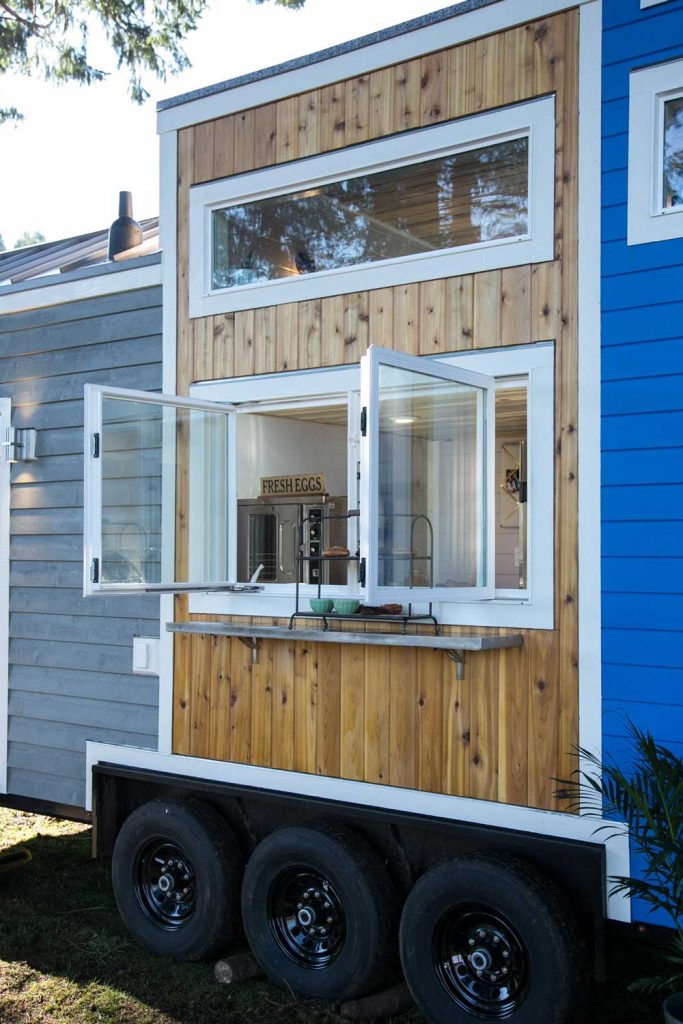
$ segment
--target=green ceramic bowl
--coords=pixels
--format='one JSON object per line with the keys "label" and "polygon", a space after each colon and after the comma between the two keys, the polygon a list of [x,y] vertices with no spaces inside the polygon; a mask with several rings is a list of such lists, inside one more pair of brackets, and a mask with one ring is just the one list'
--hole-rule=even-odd
{"label": "green ceramic bowl", "polygon": [[344,615],[352,615],[356,613],[360,604],[360,600],[348,599],[336,599],[334,602],[334,611],[339,614]]}
{"label": "green ceramic bowl", "polygon": [[312,611],[316,614],[326,614],[331,612],[333,607],[333,601],[330,599],[315,598],[310,600],[310,604]]}

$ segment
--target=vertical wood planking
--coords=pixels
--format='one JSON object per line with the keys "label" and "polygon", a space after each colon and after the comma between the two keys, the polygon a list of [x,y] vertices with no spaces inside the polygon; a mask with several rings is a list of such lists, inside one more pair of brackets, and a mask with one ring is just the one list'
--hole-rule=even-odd
{"label": "vertical wood planking", "polygon": [[418,735],[418,687],[417,652],[408,648],[391,648],[389,654],[390,689],[389,714],[389,784],[413,789],[418,785],[419,777],[418,756],[419,748]]}
{"label": "vertical wood planking", "polygon": [[501,339],[501,271],[497,270],[474,275],[474,348],[488,348],[500,345]]}
{"label": "vertical wood planking", "polygon": [[[556,587],[556,632],[528,631],[523,650],[468,657],[465,681],[456,683],[453,665],[437,652],[414,652],[414,679],[402,674],[407,664],[381,648],[266,643],[256,668],[242,643],[198,637],[185,645],[176,638],[176,687],[174,695],[174,749],[184,752],[210,748],[219,756],[266,766],[274,761],[294,768],[388,783],[400,778],[419,788],[554,808],[551,777],[568,773],[567,752],[576,741],[578,728],[576,515],[577,509],[576,137],[578,12],[571,11],[396,66],[178,132],[178,393],[186,393],[191,380],[355,363],[370,342],[421,354],[556,338]],[[329,298],[190,322],[187,317],[187,214],[189,185],[459,116],[550,92],[557,92],[556,253],[555,262]],[[181,503],[178,519],[178,567],[186,560],[186,527]],[[187,494],[187,465],[179,458],[178,494]],[[176,617],[187,616],[187,599],[176,600]],[[228,754],[221,731],[221,721],[229,730]],[[287,702],[276,704],[283,684]]]}
{"label": "vertical wood planking", "polygon": [[276,313],[276,307],[262,307],[254,311],[254,373],[263,374],[275,372],[277,366],[276,343],[277,322]]}
{"label": "vertical wood planking", "polygon": [[448,108],[448,81],[449,59],[448,51],[429,54],[420,60],[420,123],[424,126],[436,123],[443,119]]}
{"label": "vertical wood planking", "polygon": [[413,61],[393,66],[393,95],[394,131],[401,131],[417,127],[420,122],[420,71],[419,62]]}
{"label": "vertical wood planking", "polygon": [[359,780],[364,779],[364,734],[366,677],[365,672],[365,647],[355,644],[341,647],[340,764],[340,771],[343,777]]}
{"label": "vertical wood planking", "polygon": [[298,348],[298,368],[313,368],[320,365],[321,353],[322,319],[322,300],[316,299],[300,303],[298,322],[299,331]]}
{"label": "vertical wood planking", "polygon": [[276,307],[276,372],[282,372],[297,368],[298,356],[298,306],[293,303]]}
{"label": "vertical wood planking", "polygon": [[255,163],[254,159],[255,151],[255,127],[256,119],[254,110],[246,110],[235,115],[234,136],[234,173],[239,173],[253,169]]}
{"label": "vertical wood planking", "polygon": [[446,280],[445,305],[445,317],[446,351],[467,349],[472,348],[474,332],[474,279],[472,275]]}
{"label": "vertical wood planking", "polygon": [[369,75],[369,137],[375,139],[395,132],[394,93],[394,75],[391,68],[384,68]]}
{"label": "vertical wood planking", "polygon": [[395,349],[410,354],[418,354],[419,348],[419,317],[420,287],[417,283],[394,288],[394,309],[393,309]]}
{"label": "vertical wood planking", "polygon": [[235,166],[234,162],[235,148],[235,119],[233,114],[213,122],[214,130],[214,155],[213,178],[218,179],[228,176],[234,173]]}
{"label": "vertical wood planking", "polygon": [[270,166],[276,163],[277,151],[277,105],[273,103],[256,108],[254,124],[254,167],[258,168]]}
{"label": "vertical wood planking", "polygon": [[294,681],[295,647],[293,642],[286,641],[274,644],[273,665],[272,726],[272,755],[271,762],[273,767],[291,771],[294,766]]}
{"label": "vertical wood planking", "polygon": [[340,771],[340,730],[339,726],[341,715],[341,647],[327,643],[322,643],[318,645],[317,657],[318,663],[317,709],[316,724],[316,773],[322,775],[338,776]]}
{"label": "vertical wood planking", "polygon": [[364,729],[365,779],[371,782],[388,783],[390,772],[390,743],[389,736],[390,692],[389,675],[386,654],[381,647],[364,647],[365,653],[366,679],[364,717]]}
{"label": "vertical wood planking", "polygon": [[252,763],[252,708],[254,684],[250,649],[236,639],[232,639],[226,642],[226,657],[229,657],[230,671],[229,697],[230,701],[230,737],[229,741],[230,759],[240,763]]}
{"label": "vertical wood planking", "polygon": [[434,280],[419,284],[419,355],[435,354],[439,352],[448,350],[446,335],[446,282],[442,280]]}
{"label": "vertical wood planking", "polygon": [[345,144],[348,145],[365,141],[370,137],[369,125],[370,115],[370,87],[369,76],[363,75],[346,82],[345,91]]}

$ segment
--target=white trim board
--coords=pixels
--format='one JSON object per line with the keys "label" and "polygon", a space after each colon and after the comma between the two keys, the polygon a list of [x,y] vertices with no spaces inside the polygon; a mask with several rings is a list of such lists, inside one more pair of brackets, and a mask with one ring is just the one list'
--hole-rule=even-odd
{"label": "white trim board", "polygon": [[[171,395],[177,391],[177,203],[177,132],[171,132],[160,136],[160,244],[162,248],[161,270],[162,277],[162,391]],[[173,636],[163,626],[174,619],[175,596],[162,593],[160,600],[158,722],[158,748],[161,753],[170,753],[172,749],[174,649]]]}
{"label": "white trim board", "polygon": [[593,0],[502,0],[498,4],[454,16],[449,20],[424,27],[342,54],[317,61],[297,69],[274,74],[266,78],[185,102],[157,113],[157,130],[159,134],[173,131],[330,84],[435,51],[588,3]]}
{"label": "white trim board", "polygon": [[[10,582],[9,563],[10,527],[10,476],[11,466],[7,459],[7,449],[3,448],[0,455],[0,793],[7,793],[9,673],[9,586]],[[6,430],[11,424],[11,399],[3,396],[0,400],[0,436],[4,436]]]}
{"label": "white trim board", "polygon": [[578,591],[579,745],[602,758],[601,570],[600,475],[601,463],[600,438],[600,355],[601,321],[600,295],[601,151],[602,0],[596,1],[580,10],[578,227],[580,243],[578,249],[578,443],[579,453],[578,498],[579,503],[578,546],[579,574]]}
{"label": "white trim board", "polygon": [[132,268],[115,272],[57,284],[47,283],[45,278],[36,280],[36,287],[0,296],[0,315],[32,310],[70,302],[114,294],[149,287],[162,285],[162,273],[160,264],[156,263],[144,267]]}
{"label": "white trim board", "polygon": [[[86,742],[86,810],[92,810],[92,767],[97,764],[110,764],[183,776],[306,797],[326,798],[342,803],[417,814],[548,836],[553,836],[606,846],[607,875],[627,875],[629,871],[629,852],[628,837],[625,830],[607,843],[596,831],[603,822],[599,819],[413,790],[377,784],[192,757],[162,754],[147,749],[92,742]],[[630,902],[622,895],[608,896],[608,916],[614,920],[630,922]]]}

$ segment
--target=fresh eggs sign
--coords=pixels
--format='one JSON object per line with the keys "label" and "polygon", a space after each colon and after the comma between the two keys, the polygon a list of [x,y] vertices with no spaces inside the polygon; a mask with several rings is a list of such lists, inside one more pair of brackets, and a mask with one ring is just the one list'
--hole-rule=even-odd
{"label": "fresh eggs sign", "polygon": [[314,473],[310,474],[300,474],[284,476],[261,477],[261,496],[284,496],[299,497],[324,495],[326,492],[325,477],[324,473]]}

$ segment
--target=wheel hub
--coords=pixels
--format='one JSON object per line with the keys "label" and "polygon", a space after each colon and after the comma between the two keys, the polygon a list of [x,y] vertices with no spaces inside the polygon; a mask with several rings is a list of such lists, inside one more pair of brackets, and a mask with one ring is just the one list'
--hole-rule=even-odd
{"label": "wheel hub", "polygon": [[434,933],[433,956],[438,976],[451,997],[461,1006],[483,1019],[500,1020],[507,1018],[517,1009],[525,996],[528,974],[526,953],[520,940],[510,924],[494,911],[484,907],[471,905],[457,908],[445,914]]}
{"label": "wheel hub", "polygon": [[289,869],[281,874],[272,885],[268,901],[268,916],[270,926],[280,947],[290,958],[303,967],[314,969],[325,967],[337,956],[343,944],[346,930],[345,917],[340,899],[329,880],[317,872],[302,867]]}
{"label": "wheel hub", "polygon": [[138,855],[136,863],[136,896],[146,916],[164,930],[174,930],[184,925],[194,913],[196,902],[196,886],[193,866],[186,853],[174,843],[159,839],[148,842]]}

